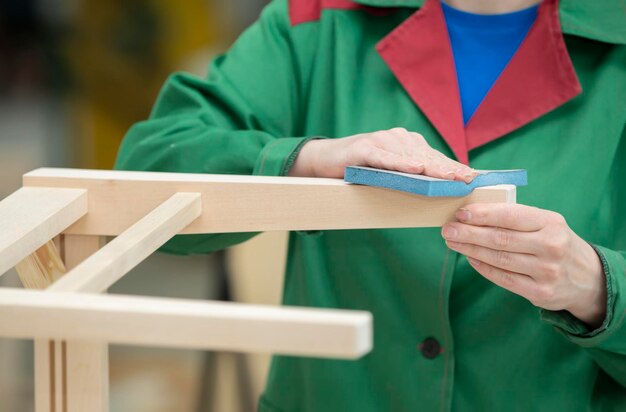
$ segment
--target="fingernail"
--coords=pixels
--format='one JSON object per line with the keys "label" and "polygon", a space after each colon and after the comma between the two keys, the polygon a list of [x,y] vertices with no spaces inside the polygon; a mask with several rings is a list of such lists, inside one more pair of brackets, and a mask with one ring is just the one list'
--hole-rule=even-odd
{"label": "fingernail", "polygon": [[461,245],[461,243],[457,242],[450,241],[446,240],[446,244],[449,248],[453,250],[457,250],[460,249]]}
{"label": "fingernail", "polygon": [[449,226],[444,226],[442,230],[442,234],[444,238],[448,239],[452,239],[456,237],[458,235],[458,231],[453,227]]}
{"label": "fingernail", "polygon": [[468,261],[472,266],[476,267],[480,266],[481,262],[478,261],[472,258],[467,257]]}
{"label": "fingernail", "polygon": [[468,222],[470,221],[472,216],[470,211],[464,208],[460,208],[456,213],[456,218],[460,221],[464,222]]}

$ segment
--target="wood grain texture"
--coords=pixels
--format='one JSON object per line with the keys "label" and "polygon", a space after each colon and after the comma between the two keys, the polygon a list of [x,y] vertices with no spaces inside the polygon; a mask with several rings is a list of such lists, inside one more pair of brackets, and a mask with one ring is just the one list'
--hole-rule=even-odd
{"label": "wood grain texture", "polygon": [[65,265],[57,249],[55,242],[51,240],[32,254],[17,264],[15,268],[24,287],[30,289],[44,289],[48,287],[63,276],[66,272]]}
{"label": "wood grain texture", "polygon": [[200,192],[204,209],[201,216],[181,233],[215,233],[290,230],[320,230],[440,226],[453,219],[456,210],[466,204],[480,202],[509,202],[514,199],[515,187],[506,185],[475,189],[469,196],[457,198],[431,198],[384,189],[348,184],[336,179],[189,174],[77,170],[69,169],[40,169],[24,175],[24,184],[29,187],[83,188],[89,190],[89,214],[68,229],[66,233],[79,234],[118,235],[177,192]]}
{"label": "wood grain texture", "polygon": [[0,202],[0,276],[4,273],[41,247],[87,213],[87,192],[81,189],[30,188],[25,187],[20,189]]}
{"label": "wood grain texture", "polygon": [[158,249],[162,245],[202,214],[201,196],[197,193],[177,193],[171,197],[93,255],[80,264],[60,280],[50,287],[50,291],[70,291],[99,293],[105,290]]}
{"label": "wood grain texture", "polygon": [[136,345],[272,353],[290,355],[356,359],[368,352],[372,345],[371,313],[356,311],[294,308],[182,300],[176,299],[132,297],[59,292],[43,292],[0,288],[0,337],[21,338],[40,338],[45,337]]}

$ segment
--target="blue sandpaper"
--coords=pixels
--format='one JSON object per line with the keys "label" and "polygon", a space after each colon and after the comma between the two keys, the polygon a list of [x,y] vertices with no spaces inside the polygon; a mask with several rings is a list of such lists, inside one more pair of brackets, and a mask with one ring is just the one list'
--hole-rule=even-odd
{"label": "blue sandpaper", "polygon": [[479,175],[474,178],[472,182],[468,184],[462,181],[456,181],[441,179],[420,175],[356,166],[346,167],[344,180],[349,183],[392,189],[410,193],[433,197],[438,196],[455,197],[466,196],[474,189],[478,187],[506,184],[521,186],[527,185],[527,170],[492,170],[478,171]]}

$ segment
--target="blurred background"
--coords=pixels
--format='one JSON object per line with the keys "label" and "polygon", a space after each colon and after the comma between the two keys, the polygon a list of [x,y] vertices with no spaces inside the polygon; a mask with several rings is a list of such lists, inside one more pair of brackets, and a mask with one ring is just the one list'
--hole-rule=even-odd
{"label": "blurred background", "polygon": [[[204,76],[211,58],[227,49],[245,27],[255,20],[267,0],[0,0],[0,199],[19,188],[22,174],[38,167],[69,167],[111,169],[118,147],[127,129],[135,122],[146,118],[161,86],[170,72],[182,70]],[[253,411],[263,386],[269,360],[268,356],[110,346],[111,411]],[[188,258],[154,255],[110,289],[111,293],[136,294],[277,304],[280,299],[285,250],[285,233],[274,233],[260,236],[225,253]],[[32,341],[0,340],[0,412],[33,411],[33,374]],[[17,274],[10,272],[0,278],[0,286],[19,287]]]}

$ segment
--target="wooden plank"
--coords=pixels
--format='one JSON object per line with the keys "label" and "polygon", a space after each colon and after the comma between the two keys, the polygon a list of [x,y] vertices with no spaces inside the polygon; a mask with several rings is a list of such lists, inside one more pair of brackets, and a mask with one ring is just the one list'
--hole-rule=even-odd
{"label": "wooden plank", "polygon": [[24,175],[24,185],[31,187],[66,187],[89,189],[89,214],[68,229],[66,233],[81,234],[118,235],[177,192],[200,192],[205,207],[200,218],[184,229],[182,233],[214,233],[289,230],[318,230],[440,226],[453,219],[455,211],[468,203],[487,202],[514,202],[515,187],[506,185],[475,189],[469,196],[457,198],[431,198],[384,189],[347,184],[337,179],[190,174],[76,170],[66,169],[40,169]]}
{"label": "wooden plank", "polygon": [[88,200],[86,189],[68,189],[24,187],[0,202],[0,276],[24,259],[87,213]]}
{"label": "wooden plank", "polygon": [[136,266],[202,214],[201,196],[197,193],[177,193],[155,209],[74,269],[61,279],[50,287],[50,291],[74,291],[98,293],[105,290]]}
{"label": "wooden plank", "polygon": [[137,345],[254,352],[269,352],[290,355],[356,359],[369,351],[372,345],[371,314],[366,312],[323,309],[292,308],[157,298],[117,296],[59,292],[47,292],[13,289],[0,289],[0,337],[19,338],[49,338]]}
{"label": "wooden plank", "polygon": [[[108,344],[104,342],[88,342],[69,340],[61,342],[57,340],[57,345],[63,344],[63,356],[61,366],[63,370],[63,398],[64,412],[109,412],[109,375]],[[64,259],[67,269],[72,271],[84,261],[97,252],[104,242],[104,237],[88,236],[64,235],[63,239]],[[67,292],[72,292],[70,284]],[[69,275],[68,272],[59,282]],[[45,292],[50,294],[51,287]]]}

